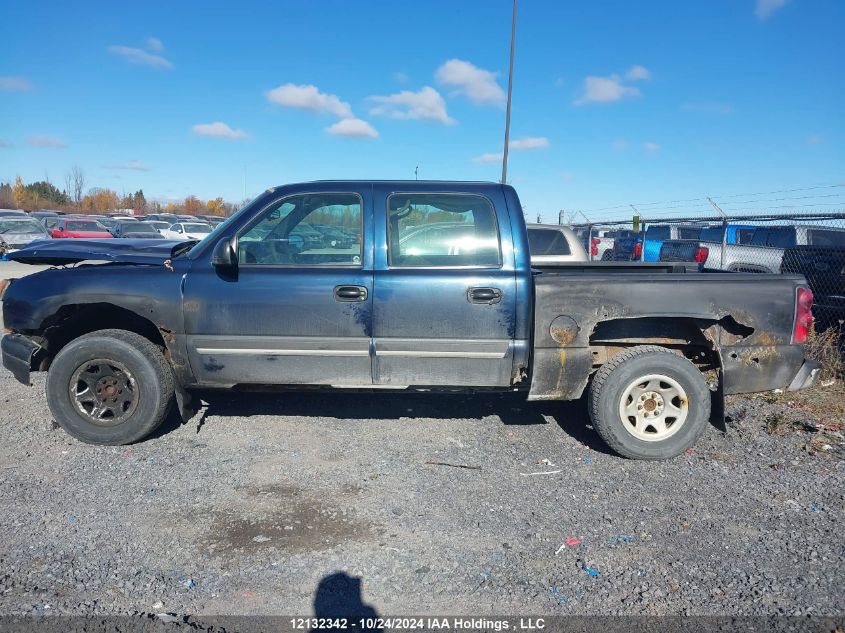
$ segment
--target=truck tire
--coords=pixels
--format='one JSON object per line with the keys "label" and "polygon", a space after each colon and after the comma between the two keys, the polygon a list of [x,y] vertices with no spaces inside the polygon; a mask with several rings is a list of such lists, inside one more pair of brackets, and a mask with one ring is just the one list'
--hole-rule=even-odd
{"label": "truck tire", "polygon": [[87,334],[70,342],[56,355],[49,369],[46,386],[47,401],[55,420],[68,434],[85,443],[104,445],[122,445],[139,441],[155,430],[167,417],[174,395],[174,378],[170,367],[157,346],[147,339],[135,333],[117,329],[108,329]]}
{"label": "truck tire", "polygon": [[703,375],[689,360],[662,347],[649,345],[630,348],[618,354],[595,373],[589,395],[589,412],[594,428],[611,449],[626,458],[648,460],[663,460],[676,456],[693,446],[705,428],[710,415],[711,396]]}

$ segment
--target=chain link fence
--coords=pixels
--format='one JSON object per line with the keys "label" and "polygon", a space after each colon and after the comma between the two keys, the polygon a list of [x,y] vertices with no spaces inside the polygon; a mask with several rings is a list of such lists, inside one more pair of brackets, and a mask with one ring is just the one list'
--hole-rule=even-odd
{"label": "chain link fence", "polygon": [[571,224],[593,260],[606,261],[678,262],[697,264],[701,272],[775,273],[800,274],[804,276],[814,294],[817,327],[823,329],[832,325],[840,328],[845,320],[845,211],[782,212],[743,214],[705,214],[694,216],[649,218],[639,214],[628,218]]}

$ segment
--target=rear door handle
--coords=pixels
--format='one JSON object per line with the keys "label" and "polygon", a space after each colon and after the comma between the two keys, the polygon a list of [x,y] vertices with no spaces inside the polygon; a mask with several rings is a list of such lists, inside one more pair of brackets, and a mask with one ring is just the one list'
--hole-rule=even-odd
{"label": "rear door handle", "polygon": [[334,287],[334,297],[336,301],[347,302],[362,302],[366,300],[368,296],[367,288],[363,286],[349,285],[342,285]]}
{"label": "rear door handle", "polygon": [[502,292],[500,288],[484,287],[479,287],[475,288],[470,288],[467,294],[468,302],[476,304],[486,304],[488,305],[500,302],[502,298]]}

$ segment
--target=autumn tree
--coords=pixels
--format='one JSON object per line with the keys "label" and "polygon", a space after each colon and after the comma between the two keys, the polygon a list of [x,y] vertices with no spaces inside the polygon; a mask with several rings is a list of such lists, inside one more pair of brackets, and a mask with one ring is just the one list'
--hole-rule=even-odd
{"label": "autumn tree", "polygon": [[209,199],[206,204],[207,211],[209,215],[220,216],[226,216],[225,208],[225,204],[222,197],[218,197],[214,199]]}
{"label": "autumn tree", "polygon": [[185,214],[192,215],[197,215],[200,211],[203,206],[200,200],[195,196],[190,196],[185,199],[184,204],[184,208]]}
{"label": "autumn tree", "polygon": [[13,189],[13,202],[16,207],[21,208],[28,206],[28,195],[22,179],[20,176],[16,176],[15,183]]}
{"label": "autumn tree", "polygon": [[93,188],[88,193],[81,201],[81,206],[84,211],[97,214],[102,214],[117,208],[120,202],[120,198],[117,193],[109,189]]}
{"label": "autumn tree", "polygon": [[0,208],[10,208],[14,206],[14,198],[12,188],[9,183],[0,183]]}

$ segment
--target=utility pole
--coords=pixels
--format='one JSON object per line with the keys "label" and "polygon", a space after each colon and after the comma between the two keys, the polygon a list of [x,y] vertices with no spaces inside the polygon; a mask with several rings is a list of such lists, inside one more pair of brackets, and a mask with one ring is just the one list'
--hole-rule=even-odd
{"label": "utility pole", "polygon": [[512,85],[514,58],[515,37],[517,6],[517,0],[513,0],[512,26],[510,48],[510,54],[506,116],[503,157],[501,184],[507,184],[507,167],[509,144],[509,133],[511,113]]}
{"label": "utility pole", "polygon": [[419,166],[417,165],[414,172],[415,174],[415,180],[418,180],[418,174]]}

